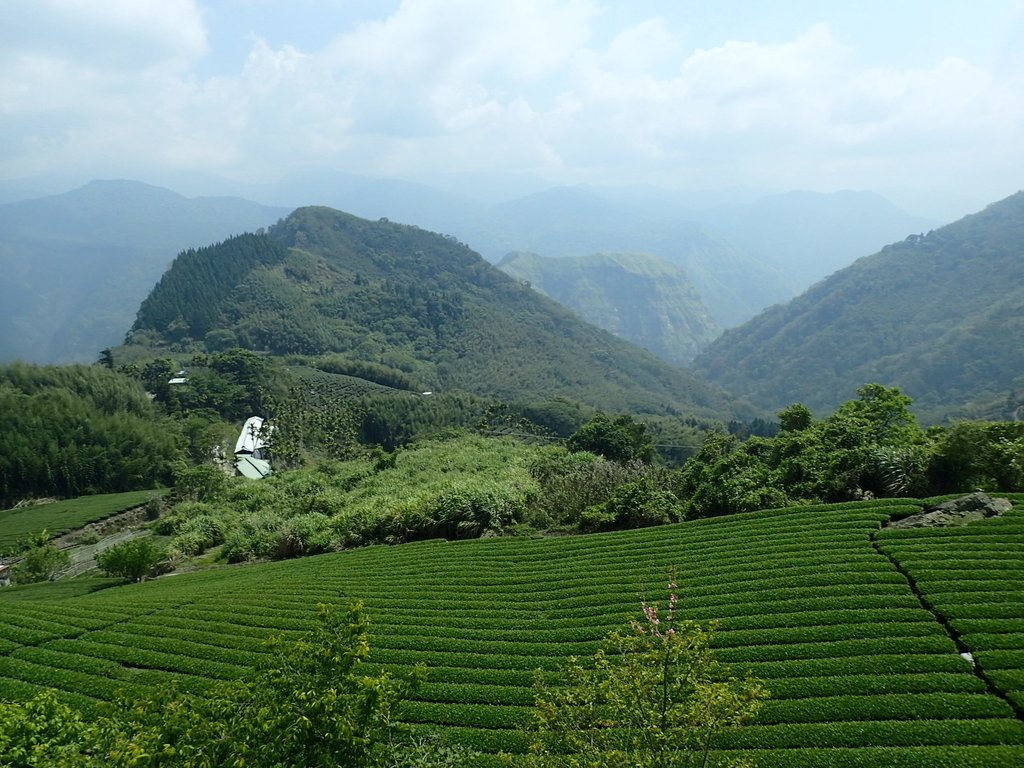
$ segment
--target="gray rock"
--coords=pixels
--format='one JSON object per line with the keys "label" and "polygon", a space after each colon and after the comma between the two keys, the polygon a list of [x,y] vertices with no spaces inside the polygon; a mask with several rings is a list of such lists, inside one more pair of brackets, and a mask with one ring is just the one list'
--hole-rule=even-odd
{"label": "gray rock", "polygon": [[1012,508],[1011,502],[1004,498],[992,498],[981,491],[925,509],[919,513],[889,523],[888,528],[908,528],[961,526],[990,517],[999,516]]}

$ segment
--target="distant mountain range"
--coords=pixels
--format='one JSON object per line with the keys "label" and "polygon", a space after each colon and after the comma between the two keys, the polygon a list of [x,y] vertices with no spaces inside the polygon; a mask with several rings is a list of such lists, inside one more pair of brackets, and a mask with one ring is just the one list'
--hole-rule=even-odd
{"label": "distant mountain range", "polygon": [[858,386],[868,381],[900,386],[930,420],[957,413],[979,413],[998,418],[1013,418],[1024,396],[1024,241],[1024,191],[923,236],[913,235],[828,277],[788,304],[772,308],[740,327],[726,332],[694,361],[695,371],[766,409],[778,409],[798,400],[821,413],[850,398]]}
{"label": "distant mountain range", "polygon": [[582,257],[545,258],[529,253],[511,254],[498,264],[499,268],[576,312],[581,318],[637,345],[676,365],[685,365],[721,332],[711,314],[679,265],[645,254],[600,253]]}
{"label": "distant mountain range", "polygon": [[797,191],[781,194],[769,195],[747,203],[716,206],[696,214],[704,225],[721,234],[734,246],[782,271],[793,294],[801,292],[818,280],[850,264],[856,259],[874,252],[884,245],[912,234],[922,234],[940,225],[938,221],[909,215],[881,196],[870,192],[843,191],[830,194]]}
{"label": "distant mountain range", "polygon": [[498,202],[486,202],[423,185],[395,180],[372,180],[348,174],[322,171],[299,176],[262,190],[253,190],[256,199],[321,203],[368,218],[384,217],[456,236],[495,264],[513,252],[531,252],[547,258],[582,257],[597,253],[647,253],[681,266],[719,327],[734,327],[767,307],[798,295],[815,281],[890,242],[927,231],[943,223],[907,214],[879,195],[867,192],[756,194],[712,196],[676,193],[650,188],[606,188],[556,187]]}
{"label": "distant mountain range", "polygon": [[933,228],[940,223],[909,215],[872,193],[841,192],[829,194],[804,192],[773,195],[751,191],[685,192],[646,187],[544,187],[540,180],[510,177],[491,182],[481,194],[481,184],[451,184],[449,189],[396,179],[374,179],[327,169],[310,169],[267,185],[232,183],[213,178],[181,178],[172,187],[229,194],[287,210],[306,205],[325,205],[369,219],[385,218],[456,236],[494,264],[511,252],[528,251],[547,257],[577,257],[599,252],[649,253],[682,266],[720,326],[733,327],[766,307],[797,295],[815,280],[896,239]]}
{"label": "distant mountain range", "polygon": [[718,389],[636,347],[579,319],[570,311],[500,271],[459,241],[412,226],[363,219],[328,208],[310,207],[297,210],[265,234],[237,236],[219,244],[182,253],[143,302],[131,334],[132,343],[159,349],[162,344],[181,351],[218,349],[236,345],[273,354],[336,355],[397,370],[432,391],[460,390],[524,404],[564,397],[611,411],[718,418],[750,417],[755,411],[737,404]]}
{"label": "distant mountain range", "polygon": [[134,319],[138,305],[180,250],[273,223],[288,211],[233,198],[185,198],[167,190],[136,182],[96,181],[69,193],[0,206],[0,360],[20,359],[36,362],[93,362],[102,348],[120,343]]}
{"label": "distant mountain range", "polygon": [[[494,263],[513,252],[529,251],[544,257],[563,257],[560,298],[571,304],[570,293],[589,294],[585,312],[577,302],[575,310],[677,363],[686,361],[716,328],[735,326],[765,308],[796,295],[816,279],[891,240],[926,230],[928,222],[907,215],[871,193],[756,195],[713,197],[644,188],[557,188],[504,201],[476,199],[424,185],[395,180],[376,180],[328,171],[314,171],[267,186],[239,185],[234,190],[286,207],[270,207],[235,198],[185,198],[173,192],[135,182],[94,182],[69,193],[0,206],[0,267],[8,277],[0,288],[0,359],[20,358],[38,362],[91,361],[101,349],[119,342],[139,303],[178,251],[268,225],[299,204],[317,201],[369,218],[385,218],[453,235]],[[673,265],[696,290],[696,298],[666,276],[636,281],[639,295],[627,298],[619,285],[605,306],[590,274],[573,277],[564,267],[583,263],[594,253],[644,253]],[[673,307],[669,294],[683,297]],[[700,303],[710,315],[704,322]]]}

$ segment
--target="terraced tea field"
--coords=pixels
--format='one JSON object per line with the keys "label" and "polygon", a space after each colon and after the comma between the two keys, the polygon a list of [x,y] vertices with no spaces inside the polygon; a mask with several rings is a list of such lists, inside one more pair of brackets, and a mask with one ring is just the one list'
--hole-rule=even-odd
{"label": "terraced tea field", "polygon": [[307,394],[309,402],[314,404],[327,400],[341,400],[369,395],[403,395],[409,393],[364,379],[346,375],[329,373],[305,366],[293,366],[288,369],[292,381],[300,386],[303,392]]}
{"label": "terraced tea field", "polygon": [[[396,669],[425,661],[431,674],[405,713],[419,728],[440,730],[487,753],[524,750],[526,741],[520,730],[531,718],[533,669],[555,670],[568,655],[589,656],[607,631],[637,615],[639,595],[660,599],[669,567],[676,568],[682,612],[696,620],[720,622],[716,642],[719,660],[763,678],[772,694],[756,724],[728,734],[720,744],[725,755],[749,754],[761,766],[1024,766],[1024,724],[1008,701],[1020,703],[1024,628],[1020,573],[1024,518],[1020,506],[1003,519],[925,533],[878,531],[891,514],[916,510],[912,503],[870,502],[850,505],[769,511],[637,531],[563,538],[430,542],[364,549],[300,560],[218,570],[50,599],[45,589],[13,589],[0,593],[0,696],[22,698],[45,686],[58,687],[71,700],[86,706],[123,688],[143,695],[149,686],[174,676],[193,689],[245,673],[263,653],[262,640],[275,632],[291,638],[314,624],[314,603],[362,598],[373,621],[373,664]],[[959,653],[973,650],[996,690]],[[937,619],[930,606],[942,611],[951,629]],[[913,590],[908,573],[924,594],[924,603]]]}
{"label": "terraced tea field", "polygon": [[878,536],[882,551],[894,559],[913,581],[930,609],[947,625],[963,651],[970,654],[991,686],[1002,692],[1018,711],[1024,711],[1024,515],[1012,515],[960,528],[901,530],[886,530]]}
{"label": "terraced tea field", "polygon": [[28,537],[38,534],[45,529],[52,537],[107,518],[126,510],[143,504],[159,491],[147,490],[88,496],[29,507],[0,511],[0,553],[17,549]]}

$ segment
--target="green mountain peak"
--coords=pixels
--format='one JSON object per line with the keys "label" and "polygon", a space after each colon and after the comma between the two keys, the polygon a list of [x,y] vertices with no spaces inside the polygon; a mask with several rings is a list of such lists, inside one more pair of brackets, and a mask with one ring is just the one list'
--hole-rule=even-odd
{"label": "green mountain peak", "polygon": [[325,207],[300,208],[263,235],[243,235],[212,246],[182,253],[142,305],[130,338],[134,340],[210,350],[234,345],[275,354],[344,354],[347,358],[400,369],[433,391],[461,390],[521,403],[565,396],[607,410],[657,414],[693,414],[718,419],[747,414],[715,388],[594,326],[497,269],[454,238],[383,220],[369,221]]}

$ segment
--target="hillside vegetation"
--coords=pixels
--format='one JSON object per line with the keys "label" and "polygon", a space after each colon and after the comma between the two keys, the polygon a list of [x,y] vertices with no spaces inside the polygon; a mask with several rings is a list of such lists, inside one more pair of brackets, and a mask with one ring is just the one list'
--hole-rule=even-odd
{"label": "hillside vegetation", "polygon": [[151,498],[159,498],[159,491],[144,490],[110,494],[97,494],[0,511],[0,554],[10,551],[17,551],[26,541],[44,531],[50,536],[58,536],[66,532],[81,528],[88,524],[103,520],[126,510],[143,505]]}
{"label": "hillside vegetation", "polygon": [[803,295],[782,306],[773,307],[741,327],[725,333],[695,360],[694,371],[765,408],[778,409],[797,400],[816,410],[833,408],[866,380],[900,386],[932,421],[977,401],[1003,401],[998,418],[1013,418],[1024,371],[1024,346],[1014,342],[1024,334],[1024,285],[1020,272],[1021,244],[1024,240],[1024,193],[1019,193],[955,223],[887,247],[820,282]]}
{"label": "hillside vegetation", "polygon": [[608,410],[653,414],[686,414],[722,418],[751,413],[702,381],[582,321],[567,310],[502,273],[461,243],[414,227],[367,221],[325,208],[301,208],[264,235],[244,235],[217,245],[181,254],[142,305],[129,340],[136,346],[202,351],[238,346],[279,355],[293,353],[316,356],[335,352],[356,361],[398,369],[429,392],[462,390],[511,402],[544,402],[562,396]]}
{"label": "hillside vegetation", "polygon": [[576,312],[583,319],[637,345],[676,365],[685,365],[720,332],[711,314],[680,267],[657,257],[644,254],[602,253],[582,257],[544,258],[535,254],[520,252],[508,256],[499,263],[499,268]]}
{"label": "hillside vegetation", "polygon": [[[476,433],[435,432],[391,453],[362,447],[353,442],[359,419],[347,422],[354,436],[334,435],[324,443],[335,460],[324,460],[253,483],[226,479],[206,466],[191,471],[199,482],[179,480],[179,490],[186,499],[155,525],[158,532],[171,537],[169,555],[177,564],[204,553],[223,561],[289,558],[373,543],[397,543],[437,537],[448,539],[543,532],[592,532],[662,525],[677,521],[819,502],[943,493],[978,487],[1006,493],[1024,489],[1024,425],[963,423],[922,432],[908,409],[910,401],[897,391],[870,384],[830,416],[816,422],[802,405],[782,411],[778,436],[740,439],[719,431],[688,435],[695,453],[678,469],[659,463],[653,442],[659,434],[627,415],[596,414],[560,445],[544,433],[531,439],[525,420],[507,422],[505,411],[478,412],[478,429],[486,434],[510,425],[517,437],[491,437]],[[284,468],[282,444],[275,432],[270,449],[279,470]],[[393,422],[410,430],[417,411],[408,409]],[[459,416],[452,402],[437,415]],[[395,396],[378,403],[403,402]],[[414,398],[411,403],[438,403]]]}
{"label": "hillside vegetation", "polygon": [[[316,624],[315,603],[362,599],[374,622],[369,670],[400,672],[423,661],[429,674],[401,715],[422,734],[436,733],[482,752],[480,764],[497,764],[496,751],[525,752],[532,715],[534,669],[549,675],[570,655],[589,656],[609,629],[619,627],[649,589],[658,595],[671,567],[676,566],[682,617],[720,623],[715,639],[718,658],[740,674],[747,669],[765,681],[771,695],[755,724],[722,735],[715,758],[748,756],[764,766],[1007,766],[1024,761],[1024,727],[1007,701],[1023,668],[1019,654],[1021,594],[975,578],[978,559],[1000,552],[998,563],[1019,570],[1024,521],[1016,508],[1002,520],[978,522],[961,530],[888,537],[878,527],[890,518],[920,509],[920,502],[905,500],[758,512],[646,530],[567,538],[513,539],[375,547],[241,569],[223,569],[92,592],[86,579],[77,594],[27,587],[0,591],[0,696],[24,700],[47,685],[88,711],[120,690],[144,697],[172,679],[187,690],[203,691],[216,681],[240,678],[269,653],[262,640],[273,634],[293,639]],[[972,606],[942,597],[941,583],[968,585],[982,597]],[[929,606],[948,608],[964,634],[955,641]],[[906,548],[917,541],[942,556],[929,567]],[[903,557],[929,593],[924,603],[901,570]],[[971,649],[985,675],[992,669],[992,691],[959,652]]]}
{"label": "hillside vegetation", "polygon": [[172,482],[170,463],[183,457],[184,435],[149,398],[139,382],[97,366],[38,367],[21,363],[0,367],[0,431],[5,436],[0,451],[0,508],[27,496],[68,496],[145,489]]}

